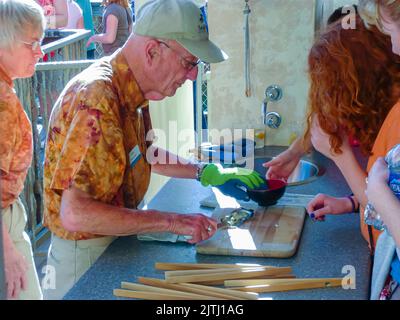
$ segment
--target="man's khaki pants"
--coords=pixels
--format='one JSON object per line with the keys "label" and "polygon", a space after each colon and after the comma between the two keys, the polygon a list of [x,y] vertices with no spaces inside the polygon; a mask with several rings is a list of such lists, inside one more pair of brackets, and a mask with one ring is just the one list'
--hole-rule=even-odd
{"label": "man's khaki pants", "polygon": [[87,240],[83,240],[75,241],[62,239],[52,234],[51,243],[48,253],[47,264],[45,267],[45,275],[42,281],[42,288],[45,300],[58,300],[63,298],[64,296],[80,278],[93,264],[111,243],[116,237],[110,236]]}
{"label": "man's khaki pants", "polygon": [[25,258],[28,266],[28,270],[26,275],[27,279],[27,286],[26,290],[21,290],[19,297],[16,299],[23,300],[40,300],[43,298],[35,265],[31,243],[28,235],[25,231],[27,220],[26,211],[20,199],[19,199],[7,208],[2,210],[3,216],[3,223],[11,238],[16,248]]}

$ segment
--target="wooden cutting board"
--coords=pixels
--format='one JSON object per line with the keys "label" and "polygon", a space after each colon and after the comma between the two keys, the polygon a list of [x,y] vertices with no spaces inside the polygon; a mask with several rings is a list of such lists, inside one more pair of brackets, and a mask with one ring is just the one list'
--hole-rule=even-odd
{"label": "wooden cutting board", "polygon": [[[213,237],[196,245],[196,249],[197,253],[205,254],[220,255],[249,256],[266,257],[287,258],[294,255],[298,246],[305,218],[305,208],[300,206],[293,206],[277,205],[266,208],[262,207],[257,208],[253,217],[238,228],[224,229],[219,229]],[[218,208],[214,210],[212,217],[219,221],[223,217],[234,209],[222,209]]]}

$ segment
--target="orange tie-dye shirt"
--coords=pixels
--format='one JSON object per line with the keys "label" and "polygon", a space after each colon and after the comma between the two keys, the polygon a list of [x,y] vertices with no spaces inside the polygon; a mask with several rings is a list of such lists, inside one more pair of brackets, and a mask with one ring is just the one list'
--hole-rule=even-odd
{"label": "orange tie-dye shirt", "polygon": [[[131,208],[136,208],[146,193],[149,184],[151,168],[145,157],[148,145],[146,141],[146,133],[151,127],[148,104],[141,92],[124,56],[118,50],[114,55],[107,57],[96,63],[74,78],[64,90],[55,105],[51,116],[47,140],[44,171],[44,224],[58,237],[70,240],[94,239],[100,235],[81,232],[69,232],[63,228],[60,218],[60,208],[62,191],[73,185],[83,191],[89,194],[95,199],[104,203]],[[141,157],[136,164],[131,165],[129,154],[136,146],[140,148]]]}
{"label": "orange tie-dye shirt", "polygon": [[0,139],[0,169],[1,175],[0,179],[1,191],[1,208],[6,208],[16,200],[23,189],[26,176],[31,163],[33,154],[32,129],[30,121],[13,89],[13,82],[3,69],[0,66],[0,130],[1,134]]}

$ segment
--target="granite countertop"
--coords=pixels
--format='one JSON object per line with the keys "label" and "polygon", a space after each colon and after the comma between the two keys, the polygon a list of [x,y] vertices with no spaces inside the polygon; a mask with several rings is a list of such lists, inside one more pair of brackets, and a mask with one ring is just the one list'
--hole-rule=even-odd
{"label": "granite countertop", "polygon": [[[163,272],[154,269],[154,262],[206,263],[249,263],[279,266],[291,266],[295,275],[300,278],[333,277],[344,277],[354,272],[356,278],[355,289],[330,288],[259,294],[261,298],[283,300],[291,299],[324,300],[332,299],[355,300],[368,299],[370,267],[369,252],[367,245],[360,233],[359,217],[356,213],[338,216],[327,216],[325,223],[313,222],[307,216],[297,252],[293,257],[284,259],[196,254],[195,246],[181,242],[176,243],[153,241],[139,241],[136,236],[121,237],[114,241],[98,260],[67,294],[63,299],[108,299],[117,299],[113,294],[113,289],[120,288],[121,281],[136,282],[138,276],[163,278]],[[197,181],[182,179],[171,179],[150,203],[148,208],[185,213],[203,213],[211,216],[212,209],[201,207],[199,202],[212,194],[211,189],[202,187]],[[348,195],[350,191],[343,177],[331,161],[316,152],[306,157],[326,169],[325,173],[317,179],[304,185],[288,187],[286,192],[312,195],[322,192],[337,196]],[[270,147],[258,152],[255,156],[265,155],[273,155],[285,148],[279,147]]]}

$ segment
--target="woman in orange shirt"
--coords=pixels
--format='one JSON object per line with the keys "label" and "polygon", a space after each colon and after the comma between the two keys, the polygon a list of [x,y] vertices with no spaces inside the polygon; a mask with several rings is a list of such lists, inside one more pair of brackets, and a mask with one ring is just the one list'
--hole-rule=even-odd
{"label": "woman in orange shirt", "polygon": [[13,86],[13,79],[31,77],[35,71],[35,65],[43,55],[40,44],[42,39],[46,21],[41,8],[32,0],[0,0],[0,126],[1,130],[0,149],[1,209],[3,224],[4,261],[7,290],[7,299],[41,299],[42,295],[35,267],[31,245],[29,238],[24,230],[26,225],[26,213],[19,196],[23,189],[27,172],[31,164],[33,149],[31,124],[22,106],[15,93]]}

